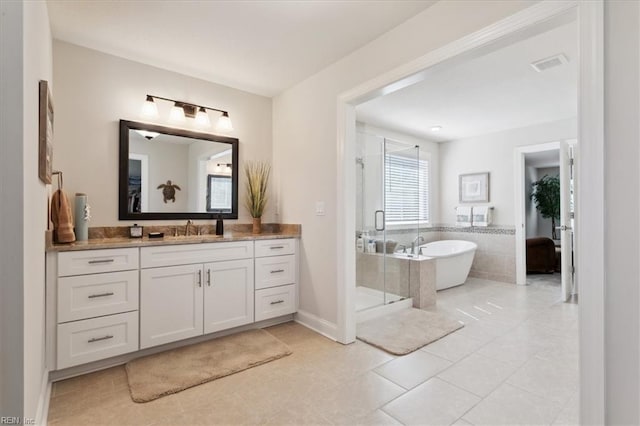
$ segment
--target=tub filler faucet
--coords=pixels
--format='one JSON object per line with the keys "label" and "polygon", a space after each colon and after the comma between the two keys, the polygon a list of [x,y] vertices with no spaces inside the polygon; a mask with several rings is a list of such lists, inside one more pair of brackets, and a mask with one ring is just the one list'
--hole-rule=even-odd
{"label": "tub filler faucet", "polygon": [[419,247],[420,243],[426,242],[423,236],[419,235],[413,240],[411,247],[411,254],[415,254],[415,251],[416,243]]}

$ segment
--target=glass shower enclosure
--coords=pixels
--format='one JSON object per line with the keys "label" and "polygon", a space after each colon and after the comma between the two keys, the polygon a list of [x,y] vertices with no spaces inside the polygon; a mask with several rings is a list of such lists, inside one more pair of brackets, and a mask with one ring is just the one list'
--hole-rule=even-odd
{"label": "glass shower enclosure", "polygon": [[412,257],[412,249],[417,256],[417,243],[419,236],[419,222],[418,218],[420,182],[419,175],[419,148],[374,135],[358,131],[357,138],[356,171],[356,281],[356,311],[362,311],[381,306],[411,297],[410,261]]}

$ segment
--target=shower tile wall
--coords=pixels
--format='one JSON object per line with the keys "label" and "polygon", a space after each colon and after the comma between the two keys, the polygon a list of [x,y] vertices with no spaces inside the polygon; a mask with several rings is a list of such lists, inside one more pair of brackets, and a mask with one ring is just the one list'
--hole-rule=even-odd
{"label": "shower tile wall", "polygon": [[390,257],[386,258],[386,290],[384,276],[385,271],[384,259],[382,255],[362,253],[357,253],[356,264],[356,285],[366,287],[404,297],[409,297],[409,261],[406,259],[402,259]]}

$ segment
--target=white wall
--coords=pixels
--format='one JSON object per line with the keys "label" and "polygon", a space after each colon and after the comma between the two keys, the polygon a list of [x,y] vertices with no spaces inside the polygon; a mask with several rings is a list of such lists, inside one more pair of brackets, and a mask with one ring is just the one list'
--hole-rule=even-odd
{"label": "white wall", "polygon": [[[24,31],[24,128],[24,248],[24,296],[25,328],[24,345],[25,369],[25,415],[35,417],[41,393],[43,376],[45,369],[45,260],[44,253],[45,245],[44,234],[48,224],[47,214],[49,189],[38,178],[39,95],[38,86],[39,80],[43,79],[53,83],[52,57],[52,43],[47,6],[45,2],[25,2]],[[54,144],[58,138],[54,125]],[[55,89],[52,85],[52,95],[55,101]],[[57,119],[55,115],[56,107],[54,103],[54,124]]]}
{"label": "white wall", "polygon": [[605,281],[605,335],[606,425],[640,425],[640,368],[639,338],[640,330],[639,302],[640,298],[640,242],[640,204],[639,200],[640,174],[638,166],[640,155],[640,131],[638,122],[640,108],[640,3],[631,1],[606,1],[605,6],[605,157]]}
{"label": "white wall", "polygon": [[[300,310],[316,318],[329,328],[337,321],[336,215],[337,161],[336,139],[337,98],[339,94],[381,74],[472,32],[481,29],[536,2],[515,0],[507,2],[479,2],[471,1],[439,2],[363,47],[279,95],[274,100],[274,161],[282,221],[302,224],[300,279]],[[325,201],[327,215],[315,216],[315,201]]]}
{"label": "white wall", "polygon": [[458,203],[458,175],[477,172],[490,172],[490,205],[494,206],[493,221],[494,225],[514,226],[514,180],[514,148],[519,146],[550,142],[566,139],[575,139],[577,134],[577,119],[568,119],[522,128],[509,130],[497,133],[442,143],[440,147],[440,180],[441,190],[440,217],[442,222],[448,224],[455,223],[455,207]]}
{"label": "white wall", "polygon": [[24,407],[24,338],[23,243],[24,221],[22,214],[24,209],[23,196],[23,110],[23,20],[24,8],[21,2],[0,2],[0,84],[0,199],[12,201],[0,203],[0,274],[2,281],[0,288],[0,413],[4,416],[22,416]]}
{"label": "white wall", "polygon": [[[2,67],[2,138],[0,153],[0,193],[3,201],[1,227],[2,235],[1,258],[2,294],[0,306],[2,328],[0,412],[3,416],[12,415],[35,419],[42,402],[40,398],[45,374],[45,347],[44,332],[45,328],[44,235],[47,225],[47,186],[38,179],[38,150],[39,80],[44,79],[52,83],[52,49],[47,7],[45,2],[2,2],[2,31],[1,35]],[[6,326],[12,328],[7,334]]]}
{"label": "white wall", "polygon": [[[54,41],[54,76],[56,80],[56,142],[54,146],[54,167],[63,171],[66,191],[71,194],[78,192],[87,193],[92,210],[91,226],[121,226],[129,223],[118,222],[118,180],[119,120],[148,121],[141,119],[140,112],[146,93],[228,110],[235,130],[224,135],[239,138],[240,177],[239,222],[249,222],[251,217],[241,203],[244,193],[242,167],[245,160],[264,160],[272,162],[272,124],[271,99],[127,60],[59,41]],[[165,113],[171,105],[157,100],[160,116],[155,124],[169,125]],[[275,198],[262,219],[266,222],[275,220]],[[197,130],[188,120],[182,127]]]}

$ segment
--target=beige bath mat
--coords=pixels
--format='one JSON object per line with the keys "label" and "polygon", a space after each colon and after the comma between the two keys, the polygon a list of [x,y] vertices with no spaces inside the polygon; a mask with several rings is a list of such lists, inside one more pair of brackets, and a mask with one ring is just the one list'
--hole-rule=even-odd
{"label": "beige bath mat", "polygon": [[451,319],[442,314],[410,308],[357,324],[357,338],[365,342],[396,355],[405,355],[439,339],[463,327],[463,323]]}
{"label": "beige bath mat", "polygon": [[136,402],[147,402],[219,378],[287,356],[292,353],[288,346],[264,330],[251,330],[204,342],[132,360],[125,365],[132,399]]}

